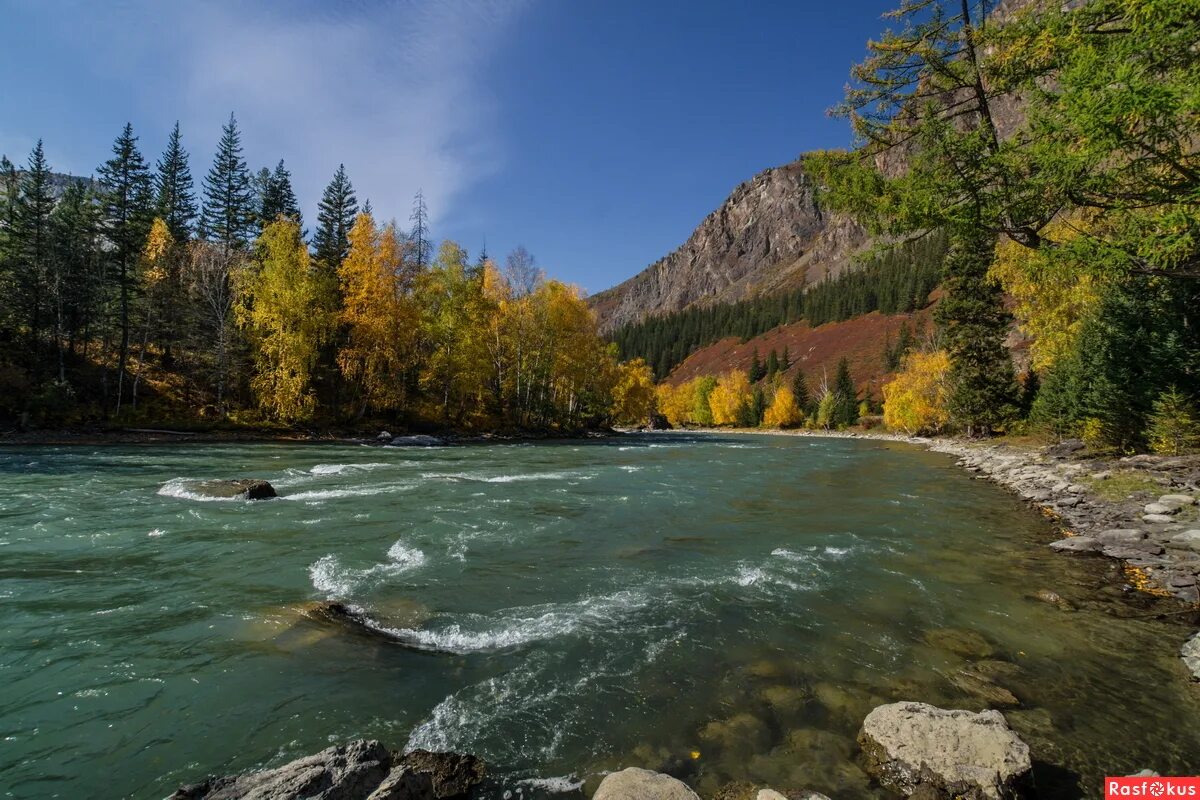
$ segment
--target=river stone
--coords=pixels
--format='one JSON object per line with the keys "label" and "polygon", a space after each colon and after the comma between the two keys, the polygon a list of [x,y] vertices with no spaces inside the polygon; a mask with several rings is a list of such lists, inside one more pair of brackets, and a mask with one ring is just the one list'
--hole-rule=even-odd
{"label": "river stone", "polygon": [[948,628],[928,630],[924,636],[924,640],[931,646],[962,656],[970,658],[986,658],[994,654],[994,647],[979,633],[968,629]]}
{"label": "river stone", "polygon": [[1040,589],[1031,596],[1041,602],[1053,605],[1064,611],[1075,611],[1075,606],[1056,592],[1048,589]]}
{"label": "river stone", "polygon": [[1191,671],[1194,680],[1200,681],[1200,633],[1197,633],[1183,645],[1181,653],[1185,666]]}
{"label": "river stone", "polygon": [[444,440],[434,436],[420,434],[416,435],[395,436],[390,443],[393,446],[437,446],[445,444]]}
{"label": "river stone", "polygon": [[1173,517],[1169,514],[1143,514],[1141,518],[1143,522],[1154,524],[1167,524],[1173,522]]}
{"label": "river stone", "polygon": [[810,790],[804,790],[797,792],[790,792],[788,796],[769,788],[758,790],[755,800],[830,800],[827,796],[818,792]]}
{"label": "river stone", "polygon": [[700,800],[697,796],[687,785],[676,779],[667,775],[640,768],[632,767],[606,775],[591,800]]}
{"label": "river stone", "polygon": [[419,773],[406,766],[402,765],[394,768],[365,800],[428,800],[435,797],[430,777],[425,774]]}
{"label": "river stone", "polygon": [[405,754],[399,763],[417,773],[428,776],[432,784],[432,797],[441,800],[465,796],[472,788],[486,777],[487,771],[485,763],[475,756],[451,752],[434,752],[418,749]]}
{"label": "river stone", "polygon": [[1165,504],[1161,502],[1152,502],[1144,506],[1143,510],[1145,515],[1172,515],[1176,513],[1180,510],[1180,506],[1176,504]]}
{"label": "river stone", "polygon": [[394,437],[391,433],[385,430],[386,431],[382,431],[375,437],[377,441],[386,442],[390,441]]}
{"label": "river stone", "polygon": [[1063,459],[1080,452],[1086,448],[1085,442],[1079,439],[1067,439],[1045,449],[1046,455],[1052,458]]}
{"label": "river stone", "polygon": [[1008,726],[1000,712],[992,710],[977,713],[961,710],[945,710],[924,703],[900,702],[877,707],[867,717],[857,738],[866,758],[867,770],[886,788],[907,796],[922,788],[970,800],[999,800],[1017,797],[1031,771],[1030,749]]}
{"label": "river stone", "polygon": [[1179,494],[1169,494],[1161,496],[1158,500],[1159,503],[1165,505],[1172,505],[1182,507],[1196,504],[1196,499],[1189,495]]}
{"label": "river stone", "polygon": [[251,500],[257,500],[273,498],[277,497],[277,493],[271,484],[265,480],[253,479],[236,479],[232,480],[209,480],[197,481],[189,485],[189,490],[195,493],[214,498],[241,498]]}
{"label": "river stone", "polygon": [[982,675],[967,670],[963,670],[950,677],[950,682],[961,691],[978,698],[993,707],[1010,708],[1019,706],[1020,702],[1012,692],[996,684]]}
{"label": "river stone", "polygon": [[1063,552],[1094,552],[1099,550],[1102,545],[1098,540],[1092,537],[1079,535],[1068,537],[1051,543],[1048,547]]}
{"label": "river stone", "polygon": [[388,777],[391,770],[391,753],[378,741],[356,740],[343,745],[330,747],[317,754],[298,759],[280,767],[238,776],[211,777],[202,783],[179,788],[168,800],[310,800],[361,800],[367,797]]}
{"label": "river stone", "polygon": [[1095,538],[1104,544],[1125,544],[1140,541],[1146,538],[1146,533],[1139,529],[1109,529],[1096,534]]}
{"label": "river stone", "polygon": [[1200,552],[1200,530],[1196,529],[1191,529],[1175,535],[1171,537],[1170,541],[1176,545],[1193,549]]}

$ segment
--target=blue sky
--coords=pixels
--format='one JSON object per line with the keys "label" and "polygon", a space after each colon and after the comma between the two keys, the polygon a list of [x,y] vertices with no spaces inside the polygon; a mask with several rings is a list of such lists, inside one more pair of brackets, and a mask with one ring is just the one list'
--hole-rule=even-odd
{"label": "blue sky", "polygon": [[485,241],[494,258],[523,242],[550,274],[596,292],[630,276],[675,247],[739,182],[810,149],[847,145],[850,135],[845,121],[827,118],[868,38],[881,32],[891,0],[745,2],[693,0],[483,0],[240,3],[230,0],[204,2],[0,0],[7,33],[0,54],[0,151],[21,164],[39,136],[55,169],[89,175],[107,156],[112,139],[129,119],[152,163],[178,118],[197,181],[207,168],[222,124],[233,110],[241,123],[247,159],[253,168],[287,160],[310,226],[319,194],[339,162],[344,162],[361,199],[370,198],[378,215],[407,221],[413,195],[422,188],[432,213],[435,236],[456,239],[474,255]]}

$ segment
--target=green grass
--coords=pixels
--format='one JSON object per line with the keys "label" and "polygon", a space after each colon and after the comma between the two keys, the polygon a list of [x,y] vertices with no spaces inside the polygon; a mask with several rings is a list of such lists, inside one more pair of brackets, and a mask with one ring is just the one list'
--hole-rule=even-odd
{"label": "green grass", "polygon": [[1083,479],[1099,497],[1111,501],[1120,501],[1138,493],[1161,494],[1165,488],[1157,481],[1135,472],[1114,472],[1108,479],[1098,480],[1089,477]]}

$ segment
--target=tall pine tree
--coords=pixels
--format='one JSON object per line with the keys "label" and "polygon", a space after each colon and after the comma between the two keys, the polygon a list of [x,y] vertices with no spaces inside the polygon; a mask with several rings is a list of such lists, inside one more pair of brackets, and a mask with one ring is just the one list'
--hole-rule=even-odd
{"label": "tall pine tree", "polygon": [[847,427],[856,424],[858,419],[858,399],[856,387],[850,372],[848,360],[843,357],[838,364],[834,387],[835,402],[834,421],[838,427]]}
{"label": "tall pine tree", "polygon": [[254,205],[254,196],[251,178],[244,159],[236,119],[232,113],[228,122],[224,127],[213,164],[203,182],[205,195],[202,222],[202,233],[205,238],[221,245],[226,252],[244,249],[253,234],[258,215]]}
{"label": "tall pine tree", "polygon": [[51,249],[51,214],[55,205],[50,183],[50,170],[45,158],[42,141],[39,140],[30,155],[25,172],[21,175],[12,231],[12,253],[14,260],[15,293],[28,328],[28,346],[25,354],[30,360],[31,368],[36,369],[40,362],[39,355],[43,327],[47,321]]}
{"label": "tall pine tree", "polygon": [[423,269],[429,266],[432,260],[432,242],[430,236],[428,220],[428,210],[421,190],[418,191],[414,198],[410,220],[413,224],[409,236],[409,240],[411,251],[411,258],[419,269]]}
{"label": "tall pine tree", "polygon": [[358,212],[358,204],[352,184],[342,163],[338,168],[324,192],[318,207],[317,227],[313,240],[314,257],[321,269],[334,274],[349,251],[349,233]]}
{"label": "tall pine tree", "polygon": [[182,244],[190,239],[197,212],[193,180],[190,169],[188,152],[182,146],[180,126],[177,121],[168,139],[167,147],[158,161],[155,179],[156,203],[156,214],[165,222],[175,241]]}
{"label": "tall pine tree", "polygon": [[264,226],[282,216],[296,222],[303,229],[302,215],[292,185],[290,172],[281,158],[273,171],[266,178],[263,189],[260,212],[260,224]]}
{"label": "tall pine tree", "polygon": [[111,148],[113,155],[97,172],[104,188],[103,205],[103,227],[110,246],[109,253],[119,298],[118,313],[120,337],[118,349],[116,413],[120,413],[123,398],[124,378],[129,357],[131,297],[139,283],[137,276],[138,257],[145,241],[153,216],[150,172],[138,148],[131,124],[127,123]]}

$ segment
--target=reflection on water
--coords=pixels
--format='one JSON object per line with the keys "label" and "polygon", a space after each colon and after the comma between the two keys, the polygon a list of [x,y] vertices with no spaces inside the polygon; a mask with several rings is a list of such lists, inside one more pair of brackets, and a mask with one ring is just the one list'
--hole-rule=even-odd
{"label": "reflection on water", "polygon": [[[179,782],[286,760],[349,737],[375,737],[395,746],[465,749],[486,757],[517,797],[571,791],[603,770],[632,765],[668,770],[710,795],[731,780],[813,788],[842,799],[877,795],[855,763],[854,735],[872,706],[903,698],[965,708],[999,707],[1033,748],[1043,795],[1095,794],[1100,776],[1149,768],[1178,775],[1200,772],[1200,688],[1189,684],[1175,652],[1189,630],[1181,616],[1149,621],[1157,600],[1124,596],[1105,562],[1059,557],[1041,546],[1054,531],[1011,497],[956,470],[948,458],[898,444],[777,437],[646,436],[607,442],[412,449],[295,445],[28,448],[0,451],[0,593],[6,617],[0,636],[0,767],[10,797],[29,798],[90,794],[97,774],[108,776],[112,796],[162,796]],[[281,500],[202,502],[188,481],[216,477],[264,477],[277,485]],[[310,610],[322,599],[350,602],[393,640],[337,625]],[[1051,588],[1077,609],[1070,612],[1031,596]]]}

